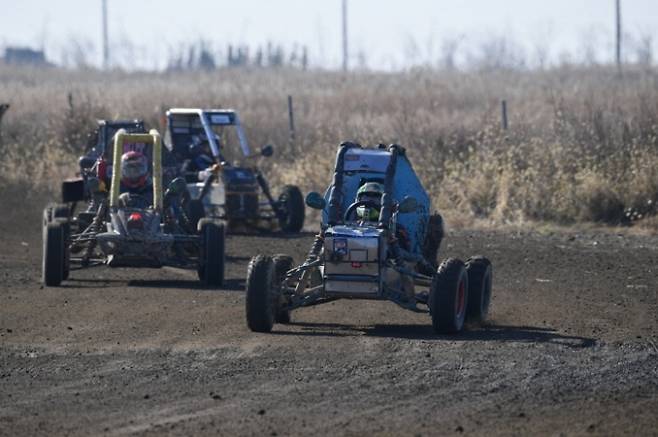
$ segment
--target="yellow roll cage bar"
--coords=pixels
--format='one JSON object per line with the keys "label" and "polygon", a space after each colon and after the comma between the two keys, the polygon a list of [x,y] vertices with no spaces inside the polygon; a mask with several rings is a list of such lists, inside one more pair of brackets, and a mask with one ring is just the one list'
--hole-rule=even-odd
{"label": "yellow roll cage bar", "polygon": [[153,209],[157,212],[161,212],[163,203],[162,172],[162,147],[161,136],[157,130],[151,129],[148,134],[128,134],[125,129],[120,129],[115,136],[113,155],[113,167],[111,183],[110,203],[110,207],[113,208],[117,205],[120,192],[121,158],[124,146],[127,141],[152,144],[152,157],[153,161],[152,165],[153,175]]}

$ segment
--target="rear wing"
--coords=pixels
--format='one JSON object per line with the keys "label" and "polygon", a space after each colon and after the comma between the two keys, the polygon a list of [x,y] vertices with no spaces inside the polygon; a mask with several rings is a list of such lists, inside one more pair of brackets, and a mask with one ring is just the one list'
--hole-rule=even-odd
{"label": "rear wing", "polygon": [[152,145],[152,158],[153,162],[152,166],[153,178],[153,207],[155,211],[161,212],[163,203],[162,178],[162,144],[160,135],[157,130],[153,129],[147,134],[128,134],[124,129],[120,129],[115,136],[113,155],[113,167],[111,184],[110,203],[110,207],[113,208],[117,205],[120,192],[121,158],[125,143],[130,142],[139,142]]}

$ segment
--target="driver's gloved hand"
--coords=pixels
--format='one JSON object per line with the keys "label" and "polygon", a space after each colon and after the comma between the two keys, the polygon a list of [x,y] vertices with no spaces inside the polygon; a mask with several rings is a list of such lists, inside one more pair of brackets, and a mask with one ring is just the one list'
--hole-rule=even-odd
{"label": "driver's gloved hand", "polygon": [[118,206],[121,208],[127,208],[132,207],[132,203],[130,195],[130,193],[121,193],[118,199]]}

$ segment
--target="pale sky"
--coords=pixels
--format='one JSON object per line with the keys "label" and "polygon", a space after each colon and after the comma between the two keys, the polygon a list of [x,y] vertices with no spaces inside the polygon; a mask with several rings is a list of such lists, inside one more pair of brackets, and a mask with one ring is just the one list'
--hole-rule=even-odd
{"label": "pale sky", "polygon": [[[368,67],[387,70],[404,68],[412,64],[437,63],[442,51],[442,41],[455,38],[461,46],[459,61],[465,61],[469,53],[476,53],[479,47],[493,36],[507,35],[524,49],[530,62],[539,47],[547,47],[550,58],[556,60],[568,52],[576,58],[589,50],[600,62],[613,59],[614,0],[349,0],[350,63],[355,66],[359,61],[359,54],[364,54]],[[165,67],[169,54],[186,44],[204,40],[215,51],[225,51],[227,44],[265,45],[268,40],[291,48],[296,44],[308,46],[311,65],[329,68],[339,67],[341,60],[341,0],[233,0],[108,0],[110,41],[115,55],[112,62],[125,66],[129,63],[141,68]],[[0,50],[10,44],[45,48],[48,58],[57,62],[70,61],[73,46],[77,45],[91,63],[99,66],[101,62],[101,0],[0,0]],[[654,49],[658,49],[658,0],[622,0],[624,30],[632,36],[625,45],[626,55],[631,58],[640,37],[652,36]]]}

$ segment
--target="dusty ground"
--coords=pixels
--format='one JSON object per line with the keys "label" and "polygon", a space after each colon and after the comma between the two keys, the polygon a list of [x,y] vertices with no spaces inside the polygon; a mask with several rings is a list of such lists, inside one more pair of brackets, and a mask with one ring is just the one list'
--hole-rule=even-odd
{"label": "dusty ground", "polygon": [[589,233],[554,234],[460,231],[448,238],[442,254],[462,257],[481,252],[493,260],[495,272],[492,322],[457,336],[433,336],[428,316],[409,313],[389,303],[338,302],[293,313],[293,325],[276,325],[272,335],[254,334],[245,328],[243,282],[249,257],[257,252],[288,252],[299,260],[310,244],[311,235],[293,238],[230,237],[227,289],[210,290],[199,287],[192,273],[173,270],[113,270],[102,268],[74,273],[61,289],[40,286],[40,203],[33,199],[30,208],[8,208],[0,227],[0,435],[218,435],[364,435],[496,435],[597,435],[658,435],[658,239]]}

